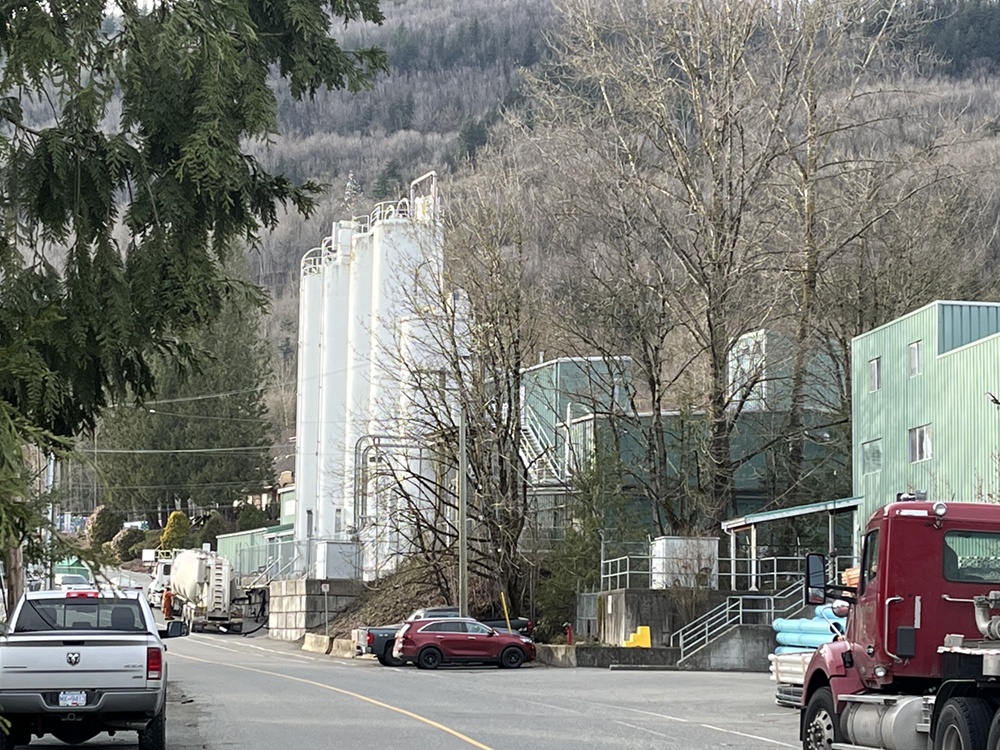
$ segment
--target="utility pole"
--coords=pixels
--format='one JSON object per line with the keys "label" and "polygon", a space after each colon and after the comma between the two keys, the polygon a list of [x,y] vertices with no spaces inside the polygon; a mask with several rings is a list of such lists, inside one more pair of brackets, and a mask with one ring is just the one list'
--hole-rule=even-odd
{"label": "utility pole", "polygon": [[468,565],[467,532],[467,440],[466,418],[464,406],[460,405],[459,410],[459,441],[458,496],[458,534],[459,556],[459,609],[461,617],[468,617]]}

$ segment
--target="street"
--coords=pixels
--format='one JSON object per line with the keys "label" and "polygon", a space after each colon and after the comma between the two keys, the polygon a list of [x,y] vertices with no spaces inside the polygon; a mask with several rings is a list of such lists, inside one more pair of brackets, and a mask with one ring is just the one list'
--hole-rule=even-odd
{"label": "street", "polygon": [[[445,668],[432,672],[386,668],[369,659],[348,660],[304,653],[295,646],[259,637],[196,634],[169,642],[169,675],[172,686],[168,711],[168,745],[171,750],[304,748],[442,750],[576,750],[580,747],[639,750],[646,748],[690,750],[727,747],[755,750],[797,747],[797,713],[774,705],[772,684],[765,674],[622,671],[548,668],[537,664],[510,671],[493,668]],[[91,749],[134,747],[135,733],[124,733],[108,742],[106,735],[87,743]],[[48,737],[37,745],[60,745]]]}

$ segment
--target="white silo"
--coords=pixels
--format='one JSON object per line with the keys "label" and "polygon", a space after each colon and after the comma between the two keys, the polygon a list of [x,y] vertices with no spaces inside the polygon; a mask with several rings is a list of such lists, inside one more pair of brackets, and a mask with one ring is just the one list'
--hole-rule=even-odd
{"label": "white silo", "polygon": [[349,309],[347,322],[346,377],[346,389],[343,454],[344,478],[343,484],[344,496],[345,524],[352,527],[360,522],[353,517],[355,447],[367,429],[370,378],[371,320],[372,239],[370,233],[358,231],[354,234],[351,241],[349,280]]}
{"label": "white silo", "polygon": [[298,358],[295,467],[297,506],[294,533],[296,540],[304,540],[316,534],[316,472],[319,436],[319,391],[321,331],[320,316],[317,311],[321,309],[323,288],[323,261],[321,248],[313,248],[303,256],[300,267]]}
{"label": "white silo", "polygon": [[324,248],[322,316],[322,349],[319,410],[320,418],[319,448],[317,462],[317,496],[316,521],[317,535],[328,539],[342,537],[347,527],[347,514],[344,508],[344,452],[348,359],[348,322],[350,318],[349,290],[351,237],[355,225],[351,222],[334,223],[332,234]]}

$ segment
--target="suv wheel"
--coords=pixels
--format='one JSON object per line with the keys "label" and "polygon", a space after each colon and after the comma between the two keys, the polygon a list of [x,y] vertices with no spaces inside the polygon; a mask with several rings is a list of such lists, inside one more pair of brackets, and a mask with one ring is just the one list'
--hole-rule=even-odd
{"label": "suv wheel", "polygon": [[443,659],[441,652],[437,648],[430,647],[422,650],[417,657],[417,666],[421,669],[436,669],[441,663]]}
{"label": "suv wheel", "polygon": [[525,659],[524,652],[519,648],[515,646],[505,648],[500,657],[500,667],[513,669],[518,668],[522,665]]}

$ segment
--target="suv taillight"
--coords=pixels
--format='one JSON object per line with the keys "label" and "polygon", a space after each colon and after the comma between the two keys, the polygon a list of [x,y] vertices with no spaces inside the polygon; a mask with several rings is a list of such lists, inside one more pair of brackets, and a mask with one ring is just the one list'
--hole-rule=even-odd
{"label": "suv taillight", "polygon": [[372,632],[368,632],[367,637],[367,644],[369,645],[373,645],[374,639]]}
{"label": "suv taillight", "polygon": [[162,673],[163,659],[161,649],[157,647],[147,647],[147,669],[146,680],[158,680],[162,679]]}

